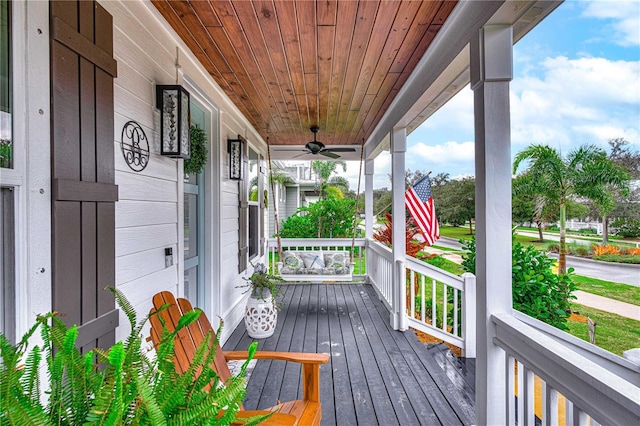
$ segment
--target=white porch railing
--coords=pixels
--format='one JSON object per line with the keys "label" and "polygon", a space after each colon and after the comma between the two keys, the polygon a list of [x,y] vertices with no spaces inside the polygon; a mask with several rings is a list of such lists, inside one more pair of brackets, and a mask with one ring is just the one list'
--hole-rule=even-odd
{"label": "white porch railing", "polygon": [[541,413],[542,425],[556,425],[565,422],[566,425],[583,425],[612,424],[623,425],[640,424],[640,388],[624,378],[601,365],[571,349],[568,345],[562,343],[509,314],[496,314],[491,317],[496,329],[494,343],[505,351],[508,361],[506,365],[508,425],[534,425],[536,410]]}
{"label": "white porch railing", "polygon": [[[406,312],[410,326],[461,348],[464,356],[474,358],[476,345],[475,332],[476,301],[475,292],[475,276],[467,273],[460,277],[449,273],[415,258],[407,257],[404,263],[406,270],[405,284],[407,288]],[[387,306],[391,311],[393,288],[393,259],[391,249],[377,242],[371,240],[367,247],[367,269],[369,280]]]}
{"label": "white porch railing", "polygon": [[[352,251],[352,238],[327,238],[323,239],[317,238],[310,239],[300,238],[293,239],[289,238],[281,238],[282,251],[294,251],[298,252],[303,251]],[[353,242],[352,260],[355,264],[353,275],[353,280],[363,280],[365,276],[364,249],[366,244],[364,238],[356,238]],[[277,271],[276,262],[278,261],[277,246],[277,239],[271,238],[267,240],[268,256],[267,260],[271,271]]]}

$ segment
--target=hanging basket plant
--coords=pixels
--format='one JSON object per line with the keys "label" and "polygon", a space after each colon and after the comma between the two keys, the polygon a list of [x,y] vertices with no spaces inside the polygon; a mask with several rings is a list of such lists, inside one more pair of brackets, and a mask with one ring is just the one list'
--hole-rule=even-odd
{"label": "hanging basket plant", "polygon": [[196,175],[202,172],[207,161],[208,153],[206,132],[204,130],[195,126],[190,126],[190,159],[184,160],[184,174],[192,174]]}

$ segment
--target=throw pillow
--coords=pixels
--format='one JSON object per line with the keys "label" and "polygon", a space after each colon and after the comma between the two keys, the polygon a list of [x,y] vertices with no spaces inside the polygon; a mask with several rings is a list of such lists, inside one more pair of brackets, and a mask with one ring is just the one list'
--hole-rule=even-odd
{"label": "throw pillow", "polygon": [[304,267],[304,264],[302,260],[296,253],[288,251],[283,252],[283,265],[287,267],[295,270],[296,269]]}
{"label": "throw pillow", "polygon": [[304,252],[299,254],[302,259],[306,268],[309,269],[321,269],[325,267],[324,259],[318,253],[314,252]]}

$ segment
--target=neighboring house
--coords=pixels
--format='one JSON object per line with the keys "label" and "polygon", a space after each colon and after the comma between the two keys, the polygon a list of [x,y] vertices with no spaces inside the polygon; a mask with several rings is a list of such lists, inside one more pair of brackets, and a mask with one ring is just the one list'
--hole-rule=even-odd
{"label": "neighboring house", "polygon": [[[600,419],[631,418],[640,404],[620,380],[608,385],[609,371],[584,369],[569,349],[549,354],[534,344],[538,335],[514,316],[511,305],[511,178],[509,100],[513,45],[560,3],[549,1],[454,1],[396,2],[356,1],[288,2],[124,0],[94,1],[1,1],[0,139],[10,139],[13,152],[10,166],[0,169],[2,274],[0,330],[13,339],[25,332],[39,312],[59,311],[67,322],[80,325],[80,341],[84,347],[106,346],[127,335],[129,325],[104,287],[114,285],[123,291],[141,315],[149,311],[153,294],[164,289],[187,297],[213,320],[222,319],[226,325],[220,337],[224,343],[243,316],[246,295],[237,287],[266,252],[268,214],[266,206],[268,140],[273,160],[311,160],[319,157],[283,149],[309,139],[309,127],[319,124],[324,144],[358,147],[341,160],[359,160],[363,141],[367,244],[373,244],[373,161],[382,150],[392,151],[393,211],[404,211],[404,163],[406,136],[469,83],[474,92],[476,139],[477,301],[470,314],[477,326],[476,403],[478,424],[506,424],[507,406],[513,404],[513,394],[507,394],[508,355],[530,360],[533,369],[550,365],[554,372],[571,376],[560,389],[590,398],[576,401],[584,411],[596,403]],[[191,122],[205,130],[210,142],[208,162],[202,175],[184,178],[182,160],[161,155],[160,127],[170,122],[157,108],[156,86],[179,84],[191,93]],[[404,244],[394,244],[391,270],[384,280],[391,324],[397,330],[409,329],[405,304]],[[128,156],[132,142],[128,124],[140,126],[149,142],[144,170]],[[245,151],[229,153],[229,140],[240,140]],[[397,239],[405,241],[401,221],[393,228]],[[305,188],[295,185],[297,205]],[[239,160],[242,179],[234,179]]]}
{"label": "neighboring house", "polygon": [[[273,161],[272,167],[275,173],[279,173],[286,174],[291,180],[287,183],[274,185],[276,198],[278,201],[278,206],[277,211],[280,224],[290,216],[294,214],[300,207],[309,205],[319,199],[317,190],[318,182],[312,169],[310,161]],[[269,213],[269,218],[268,235],[271,237],[276,234],[274,221],[275,211],[272,207]],[[274,201],[270,194],[269,203]]]}

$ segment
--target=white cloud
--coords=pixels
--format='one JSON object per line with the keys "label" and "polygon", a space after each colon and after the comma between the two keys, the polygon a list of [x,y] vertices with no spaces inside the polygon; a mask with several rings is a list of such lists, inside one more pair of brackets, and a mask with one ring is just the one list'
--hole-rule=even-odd
{"label": "white cloud", "polygon": [[[388,151],[384,151],[374,160],[374,189],[383,188],[385,187],[390,188],[391,185],[389,177],[391,170],[391,156]],[[349,182],[351,191],[357,192],[358,184],[358,174],[360,167],[360,163],[355,161],[347,161],[347,170],[344,176]],[[365,176],[364,163],[362,166],[362,173],[360,187],[360,192],[364,194],[365,188]]]}
{"label": "white cloud", "polygon": [[442,144],[432,145],[428,145],[422,142],[415,143],[407,149],[407,157],[411,163],[421,166],[414,168],[422,170],[425,166],[458,163],[466,163],[474,161],[474,153],[475,147],[473,141],[464,142],[448,141]]}
{"label": "white cloud", "polygon": [[583,12],[583,16],[591,18],[604,19],[614,21],[604,29],[611,31],[613,37],[610,38],[617,44],[624,46],[636,46],[640,45],[640,28],[638,25],[638,18],[640,15],[640,3],[636,1],[611,1],[597,0],[589,3]]}
{"label": "white cloud", "polygon": [[541,63],[542,72],[541,77],[527,76],[514,79],[511,86],[512,136],[512,143],[517,146],[522,146],[532,143],[545,143],[562,148],[587,143],[605,144],[609,138],[622,137],[632,142],[638,139],[638,123],[640,119],[640,61],[614,61],[601,58],[590,58],[570,59],[560,56],[546,59]]}

